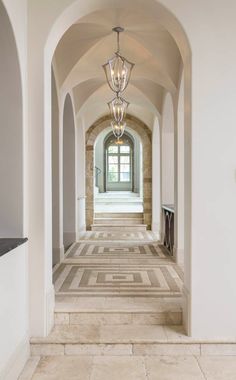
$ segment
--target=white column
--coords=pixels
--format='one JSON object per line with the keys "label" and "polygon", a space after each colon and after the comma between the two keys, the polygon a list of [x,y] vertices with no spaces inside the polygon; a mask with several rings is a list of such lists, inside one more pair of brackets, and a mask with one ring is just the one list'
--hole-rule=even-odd
{"label": "white column", "polygon": [[154,123],[152,137],[152,231],[157,234],[158,239],[160,239],[161,228],[161,224],[160,220],[161,216],[161,160],[160,137],[160,128],[158,118],[156,118]]}
{"label": "white column", "polygon": [[75,128],[73,107],[71,98],[68,93],[65,99],[63,119],[63,233],[64,245],[65,249],[71,244],[76,241],[76,189],[75,176],[76,178],[75,163],[76,159],[75,154]]}
{"label": "white column", "polygon": [[[37,45],[34,34],[29,27],[29,52],[28,57],[29,89],[28,94],[29,98],[28,109],[29,135],[28,133],[29,155],[29,279],[30,301],[30,336],[43,336],[47,335],[53,325],[54,309],[54,289],[52,283],[52,217],[51,182],[52,178],[51,173],[51,125],[50,121],[51,107],[51,93],[50,89],[51,79],[51,66],[49,61],[47,64],[47,71],[44,79],[44,58],[43,49],[39,44]],[[43,87],[46,82],[48,88]],[[47,97],[44,97],[46,92]]]}
{"label": "white column", "polygon": [[83,121],[80,119],[77,120],[76,135],[76,187],[77,201],[77,213],[76,211],[77,219],[77,240],[82,233],[86,231],[86,220],[85,209],[86,203],[85,180],[85,135]]}
{"label": "white column", "polygon": [[179,88],[178,93],[174,99],[175,128],[175,172],[174,176],[175,188],[175,238],[174,253],[175,259],[177,263],[182,265],[184,261],[184,79],[182,74]]}
{"label": "white column", "polygon": [[62,261],[64,257],[63,232],[62,219],[62,158],[61,160],[62,152],[62,135],[61,131],[62,127],[60,121],[60,114],[59,110],[57,92],[55,80],[54,76],[52,71],[52,233],[53,255],[53,265],[54,265]]}

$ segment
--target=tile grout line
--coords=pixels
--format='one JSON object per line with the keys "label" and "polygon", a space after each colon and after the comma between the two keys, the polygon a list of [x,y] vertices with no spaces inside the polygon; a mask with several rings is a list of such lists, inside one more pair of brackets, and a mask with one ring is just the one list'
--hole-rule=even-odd
{"label": "tile grout line", "polygon": [[143,356],[143,360],[145,372],[146,380],[149,380],[149,374],[147,366],[147,357]]}
{"label": "tile grout line", "polygon": [[194,357],[202,374],[204,379],[207,380],[208,380],[207,377],[200,364],[197,356],[194,355]]}

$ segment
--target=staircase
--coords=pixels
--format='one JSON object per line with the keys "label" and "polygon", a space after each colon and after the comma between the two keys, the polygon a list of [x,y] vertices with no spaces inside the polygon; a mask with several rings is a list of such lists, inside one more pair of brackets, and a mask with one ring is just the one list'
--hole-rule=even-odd
{"label": "staircase", "polygon": [[146,231],[147,227],[144,223],[143,212],[143,202],[139,195],[132,192],[127,192],[114,191],[95,195],[95,213],[94,222],[91,227],[92,231],[119,231],[125,227],[125,231]]}
{"label": "staircase", "polygon": [[94,223],[91,227],[92,231],[118,231],[125,228],[128,231],[146,231],[147,227],[143,222],[143,213],[128,213],[124,212],[118,213],[98,212],[100,213],[95,213]]}

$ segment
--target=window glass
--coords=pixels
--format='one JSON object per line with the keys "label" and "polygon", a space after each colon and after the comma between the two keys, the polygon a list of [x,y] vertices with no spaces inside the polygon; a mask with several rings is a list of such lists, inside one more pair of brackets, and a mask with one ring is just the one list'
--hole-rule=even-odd
{"label": "window glass", "polygon": [[108,167],[109,171],[109,172],[113,172],[114,174],[114,172],[118,172],[118,165],[116,164],[109,164],[109,169]]}
{"label": "window glass", "polygon": [[112,145],[108,147],[108,153],[118,153],[118,146],[114,146]]}
{"label": "window glass", "polygon": [[127,165],[121,164],[120,167],[120,172],[124,173],[125,171],[126,173],[130,172],[130,166],[128,163]]}
{"label": "window glass", "polygon": [[108,163],[111,164],[118,164],[118,156],[110,156],[109,154],[108,159]]}
{"label": "window glass", "polygon": [[118,182],[118,173],[114,173],[110,172],[108,174],[108,181],[111,182]]}
{"label": "window glass", "polygon": [[123,164],[129,164],[130,162],[130,156],[120,156],[120,163]]}
{"label": "window glass", "polygon": [[129,182],[130,180],[130,173],[120,173],[120,181],[123,182]]}
{"label": "window glass", "polygon": [[107,181],[111,183],[118,182],[116,183],[123,182],[131,182],[132,174],[131,176],[132,168],[131,170],[132,156],[131,154],[132,152],[131,146],[126,143],[128,145],[115,145],[113,140],[110,145],[107,146]]}
{"label": "window glass", "polygon": [[128,153],[126,154],[130,153],[130,146],[120,146],[120,153]]}

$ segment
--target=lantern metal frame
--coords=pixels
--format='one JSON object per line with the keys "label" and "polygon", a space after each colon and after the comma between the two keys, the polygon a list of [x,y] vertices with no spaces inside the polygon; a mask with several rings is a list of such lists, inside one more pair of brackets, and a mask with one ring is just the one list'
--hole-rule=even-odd
{"label": "lantern metal frame", "polygon": [[123,135],[126,127],[126,123],[125,122],[119,123],[118,124],[115,120],[111,121],[112,130],[115,137],[119,140]]}
{"label": "lantern metal frame", "polygon": [[[120,53],[120,41],[119,39],[120,33],[124,31],[124,28],[120,27],[116,27],[111,30],[117,33],[117,50],[114,56],[110,59],[102,66],[105,72],[107,82],[112,91],[118,93],[122,93],[127,87],[129,83],[131,75],[132,70],[135,64],[129,61],[124,57]],[[114,75],[117,73],[117,76]]]}
{"label": "lantern metal frame", "polygon": [[126,115],[127,109],[130,103],[128,102],[118,94],[117,95],[117,96],[109,102],[107,103],[110,110],[111,117],[118,123],[121,123],[124,119]]}

